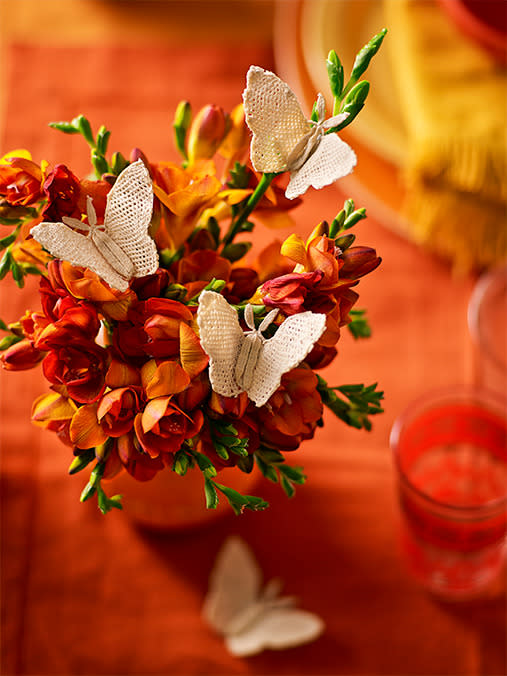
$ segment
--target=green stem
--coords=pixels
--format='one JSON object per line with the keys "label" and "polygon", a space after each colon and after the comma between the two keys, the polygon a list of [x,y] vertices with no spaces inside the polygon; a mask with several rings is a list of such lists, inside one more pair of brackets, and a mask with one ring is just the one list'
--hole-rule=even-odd
{"label": "green stem", "polygon": [[276,175],[276,173],[264,173],[254,191],[248,200],[244,208],[240,213],[237,218],[232,224],[223,241],[224,246],[226,246],[232,242],[237,234],[241,231],[242,226],[260,201]]}

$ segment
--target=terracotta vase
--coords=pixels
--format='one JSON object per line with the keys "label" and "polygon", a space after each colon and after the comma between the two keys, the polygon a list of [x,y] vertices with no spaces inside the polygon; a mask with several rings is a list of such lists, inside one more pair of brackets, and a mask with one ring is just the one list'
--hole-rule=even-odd
{"label": "terracotta vase", "polygon": [[[124,472],[109,482],[108,495],[121,494],[123,498],[123,510],[126,516],[137,524],[151,529],[169,531],[181,530],[200,526],[233,512],[224,495],[219,493],[220,502],[216,509],[207,509],[205,503],[203,475],[197,468],[189,471],[182,477],[169,470],[160,471],[151,481],[139,482],[132,478],[128,473]],[[255,494],[255,486],[259,478],[255,470],[249,475],[235,468],[222,470],[217,477],[217,481],[238,491],[243,494]]]}

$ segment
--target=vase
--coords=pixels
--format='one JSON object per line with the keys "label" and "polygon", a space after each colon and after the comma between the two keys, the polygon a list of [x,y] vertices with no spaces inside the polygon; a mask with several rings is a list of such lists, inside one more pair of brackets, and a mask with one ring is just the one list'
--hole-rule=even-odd
{"label": "vase", "polygon": [[[153,530],[168,531],[184,530],[206,524],[233,512],[225,497],[219,492],[219,505],[214,509],[205,508],[204,479],[200,470],[194,468],[188,471],[185,476],[180,476],[169,469],[160,471],[152,480],[140,482],[136,480],[125,471],[109,482],[108,495],[120,494],[124,497],[122,501],[124,514],[137,525]],[[247,474],[235,468],[227,468],[218,473],[217,482],[232,488],[243,494],[251,494],[260,477],[254,472]]]}

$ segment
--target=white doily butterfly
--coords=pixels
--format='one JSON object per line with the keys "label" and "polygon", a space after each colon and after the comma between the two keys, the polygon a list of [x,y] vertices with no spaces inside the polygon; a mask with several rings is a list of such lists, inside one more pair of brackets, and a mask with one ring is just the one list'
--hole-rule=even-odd
{"label": "white doily butterfly", "polygon": [[73,265],[86,267],[96,273],[112,287],[121,291],[126,291],[130,279],[147,275],[156,271],[158,267],[158,256],[155,243],[147,232],[151,219],[153,207],[153,195],[151,179],[145,166],[141,160],[137,160],[122,171],[108,195],[103,225],[97,225],[96,213],[90,197],[87,198],[87,208],[88,224],[74,218],[62,217],[63,223],[42,222],[31,229],[31,233],[36,240],[56,258],[67,261]]}
{"label": "white doily butterfly", "polygon": [[285,194],[287,198],[293,199],[304,193],[310,186],[319,189],[350,173],[356,164],[356,156],[352,149],[334,133],[324,133],[343,121],[348,114],[343,113],[325,120],[325,104],[323,96],[319,93],[317,100],[318,121],[307,120],[295,95],[286,83],[271,72],[252,65],[247,74],[247,86],[243,94],[246,121],[253,134],[250,152],[252,164],[256,171],[266,173],[290,172],[290,180]]}
{"label": "white doily butterfly", "polygon": [[219,294],[211,291],[203,291],[200,296],[197,317],[202,347],[210,358],[209,375],[213,390],[224,396],[235,397],[245,390],[258,407],[264,405],[279,386],[282,375],[296,366],[307,356],[324,331],[326,323],[326,315],[308,311],[288,317],[283,321],[272,338],[267,339],[262,335],[278,314],[277,309],[270,311],[256,330],[251,305],[245,307],[245,322],[251,331],[243,332],[239,323],[237,311]]}
{"label": "white doily butterfly", "polygon": [[216,631],[224,636],[227,649],[235,656],[244,657],[256,654],[267,648],[276,649],[289,648],[315,640],[324,630],[324,622],[313,613],[294,608],[294,599],[287,597],[278,597],[281,585],[279,580],[273,579],[261,590],[262,573],[251,551],[239,537],[233,536],[227,539],[218,556],[210,577],[210,587],[204,603],[203,612],[204,618]]}

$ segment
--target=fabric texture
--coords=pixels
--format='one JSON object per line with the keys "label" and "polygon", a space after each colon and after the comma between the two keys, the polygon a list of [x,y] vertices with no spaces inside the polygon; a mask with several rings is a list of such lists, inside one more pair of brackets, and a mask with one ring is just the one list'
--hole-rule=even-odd
{"label": "fabric texture", "polygon": [[445,257],[451,259],[459,270],[492,266],[507,258],[506,206],[507,202],[507,156],[505,150],[505,132],[507,121],[507,78],[505,68],[459,31],[435,0],[387,0],[385,4],[394,75],[397,82],[401,108],[409,136],[408,159],[406,168],[407,198],[406,211],[412,223],[414,238]]}
{"label": "fabric texture", "polygon": [[[122,171],[108,195],[103,227],[96,226],[96,215],[90,200],[88,204],[89,219],[94,222],[87,225],[75,219],[64,218],[64,223],[41,223],[31,229],[31,235],[55,257],[69,262],[73,265],[86,267],[96,273],[112,287],[124,292],[128,287],[128,279],[154,273],[158,267],[158,253],[154,242],[147,232],[152,215],[153,199],[151,180],[146,168],[140,159]],[[88,234],[82,234],[76,230],[85,230]]]}
{"label": "fabric texture", "polygon": [[356,163],[356,157],[351,148],[333,133],[324,137],[325,131],[343,120],[345,115],[336,116],[326,121],[324,100],[321,94],[318,95],[319,122],[307,121],[298,102],[290,87],[273,73],[252,65],[247,73],[247,86],[243,95],[246,121],[253,133],[250,155],[252,164],[257,171],[273,173],[289,170],[290,180],[285,194],[288,199],[294,199],[305,193],[311,186],[319,190],[351,172]]}

